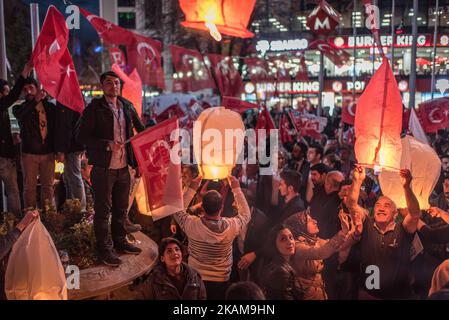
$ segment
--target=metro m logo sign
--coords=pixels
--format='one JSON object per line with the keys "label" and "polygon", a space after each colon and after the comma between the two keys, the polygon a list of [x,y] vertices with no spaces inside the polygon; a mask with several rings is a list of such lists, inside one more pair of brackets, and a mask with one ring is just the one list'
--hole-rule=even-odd
{"label": "metro m logo sign", "polygon": [[340,14],[333,9],[326,1],[322,0],[316,8],[310,14],[307,19],[307,25],[314,33],[322,35],[327,35],[330,33],[338,26],[340,18]]}

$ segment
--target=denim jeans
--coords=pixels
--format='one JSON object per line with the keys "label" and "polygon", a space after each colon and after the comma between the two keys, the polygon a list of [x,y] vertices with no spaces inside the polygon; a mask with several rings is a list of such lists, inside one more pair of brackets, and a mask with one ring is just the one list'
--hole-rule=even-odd
{"label": "denim jeans", "polygon": [[[126,237],[125,222],[127,214],[130,189],[130,175],[128,167],[121,169],[110,169],[95,167],[94,165],[91,175],[92,186],[94,191],[94,229],[96,241],[97,253],[100,256],[110,253],[112,250],[112,244],[119,245],[126,243]],[[112,213],[111,224],[111,230],[112,240],[109,234],[109,217]]]}
{"label": "denim jeans", "polygon": [[21,217],[21,211],[20,194],[18,186],[17,177],[17,172],[15,159],[10,158],[6,158],[0,157],[0,180],[4,183],[7,199],[8,212],[14,213],[17,217]]}
{"label": "denim jeans", "polygon": [[48,200],[50,204],[54,204],[54,187],[55,161],[54,153],[42,155],[38,155],[22,153],[21,158],[22,169],[24,185],[24,207],[26,208],[31,207],[36,208],[37,196],[37,190],[36,192],[38,177],[41,184],[41,206],[43,209],[46,200]]}
{"label": "denim jeans", "polygon": [[86,210],[86,198],[83,181],[81,173],[81,158],[84,152],[75,152],[71,153],[66,153],[65,156],[64,168],[64,172],[63,176],[66,189],[66,199],[79,199],[81,203],[81,210]]}

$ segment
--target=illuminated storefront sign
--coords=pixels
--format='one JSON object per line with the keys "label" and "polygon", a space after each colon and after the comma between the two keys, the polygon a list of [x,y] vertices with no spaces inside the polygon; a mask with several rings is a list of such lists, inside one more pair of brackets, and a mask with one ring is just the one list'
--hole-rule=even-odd
{"label": "illuminated storefront sign", "polygon": [[[258,95],[266,93],[288,94],[319,93],[319,81],[313,81],[303,82],[299,81],[294,81],[290,82],[262,82],[254,84],[249,82],[245,86],[245,94],[252,94],[255,90]],[[348,92],[352,92],[354,87],[356,92],[361,92],[365,89],[366,83],[365,81],[355,81],[355,84],[351,81],[339,81],[325,80],[324,87],[324,91],[329,92],[341,93]]]}
{"label": "illuminated storefront sign", "polygon": [[[372,36],[365,35],[355,36],[344,36],[330,37],[329,41],[339,48],[353,48],[354,46],[357,48],[369,48],[373,46],[373,40]],[[396,35],[395,38],[395,47],[411,47],[413,42],[413,35]],[[428,34],[421,34],[417,36],[417,46],[421,47],[432,46],[432,35]],[[380,37],[381,45],[387,47],[391,46],[393,39],[392,35],[382,35]],[[437,46],[449,46],[449,36],[445,35],[439,35],[437,39]]]}
{"label": "illuminated storefront sign", "polygon": [[297,38],[299,39],[277,40],[261,40],[257,41],[256,46],[257,51],[263,54],[269,51],[275,52],[286,51],[291,51],[304,50],[308,48],[309,44],[308,39]]}

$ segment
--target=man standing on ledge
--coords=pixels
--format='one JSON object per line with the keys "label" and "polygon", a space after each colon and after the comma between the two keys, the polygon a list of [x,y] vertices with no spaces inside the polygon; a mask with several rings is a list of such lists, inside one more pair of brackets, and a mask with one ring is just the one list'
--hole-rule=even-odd
{"label": "man standing on ledge", "polygon": [[[126,236],[125,221],[127,216],[130,188],[130,175],[128,166],[138,169],[130,143],[126,145],[125,141],[131,138],[135,129],[139,132],[144,131],[144,126],[140,120],[131,102],[121,97],[121,81],[118,75],[111,70],[101,75],[100,80],[104,94],[102,98],[93,99],[84,112],[78,128],[77,139],[86,146],[89,163],[93,165],[91,176],[93,190],[95,195],[94,208],[95,212],[94,221],[94,228],[96,240],[96,248],[99,262],[112,266],[119,266],[123,261],[111,251],[113,246],[118,253],[140,254],[142,250],[128,243]],[[109,234],[109,216],[112,212],[111,229],[112,240]]]}

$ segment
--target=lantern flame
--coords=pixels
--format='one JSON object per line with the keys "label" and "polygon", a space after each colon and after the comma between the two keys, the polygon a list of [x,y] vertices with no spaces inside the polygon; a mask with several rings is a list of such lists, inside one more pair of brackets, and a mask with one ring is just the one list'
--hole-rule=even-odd
{"label": "lantern flame", "polygon": [[207,15],[206,13],[205,17],[205,21],[206,19],[205,25],[209,30],[211,36],[218,42],[222,40],[222,36],[214,22],[216,19],[216,13],[219,9],[212,6],[208,9]]}

